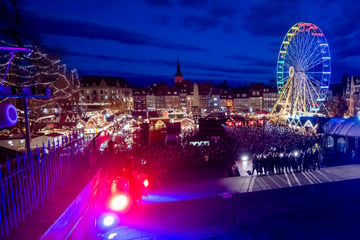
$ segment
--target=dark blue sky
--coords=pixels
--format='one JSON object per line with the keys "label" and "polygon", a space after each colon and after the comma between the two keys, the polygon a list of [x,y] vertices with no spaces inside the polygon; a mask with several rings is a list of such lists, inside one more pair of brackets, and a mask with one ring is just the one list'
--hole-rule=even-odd
{"label": "dark blue sky", "polygon": [[76,68],[80,75],[103,75],[120,76],[138,85],[145,85],[153,82],[164,81],[172,84],[176,68],[177,57],[180,57],[181,67],[184,78],[196,81],[208,81],[221,82],[225,80],[233,86],[254,82],[266,82],[276,78],[276,65],[279,49],[284,36],[290,27],[298,22],[312,22],[321,28],[329,43],[332,60],[332,82],[339,82],[343,74],[359,74],[360,46],[360,26],[359,22],[360,2],[356,1],[309,0],[299,1],[280,0],[243,1],[171,0],[55,0],[17,0],[18,18],[14,13],[12,3],[0,3],[1,19],[1,39],[14,42],[3,30],[14,29],[25,43],[25,39],[39,45],[47,52],[58,55],[69,68]]}

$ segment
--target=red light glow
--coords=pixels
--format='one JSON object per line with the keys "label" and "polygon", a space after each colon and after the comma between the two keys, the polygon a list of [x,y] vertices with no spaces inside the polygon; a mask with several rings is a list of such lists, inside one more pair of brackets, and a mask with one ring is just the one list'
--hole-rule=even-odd
{"label": "red light glow", "polygon": [[148,188],[147,187],[149,186],[149,182],[148,179],[145,179],[143,182],[144,187]]}
{"label": "red light glow", "polygon": [[253,125],[255,123],[252,121],[250,121],[250,125]]}
{"label": "red light glow", "polygon": [[123,195],[115,195],[110,201],[110,209],[112,209],[114,211],[121,211],[125,210],[128,206],[129,204],[129,200],[127,196]]}

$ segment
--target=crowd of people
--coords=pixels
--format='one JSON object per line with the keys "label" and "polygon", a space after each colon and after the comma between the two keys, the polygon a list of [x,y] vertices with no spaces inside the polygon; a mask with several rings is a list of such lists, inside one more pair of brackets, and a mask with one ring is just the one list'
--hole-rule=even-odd
{"label": "crowd of people", "polygon": [[172,168],[201,166],[206,165],[219,165],[231,167],[230,175],[239,175],[234,163],[239,160],[244,153],[248,154],[252,163],[252,169],[249,169],[248,173],[261,175],[268,174],[279,174],[287,172],[293,172],[313,170],[320,167],[320,156],[319,151],[320,141],[320,137],[316,135],[303,132],[283,126],[279,126],[268,124],[257,126],[225,127],[225,135],[220,137],[208,137],[197,143],[192,142],[197,132],[187,132],[179,136],[178,145],[170,148],[160,144],[134,145],[132,150],[116,154],[115,158],[119,164],[120,168],[130,168],[139,167],[143,168],[160,178],[167,174],[168,170]]}
{"label": "crowd of people", "polygon": [[[315,167],[320,168],[320,157],[319,153],[320,147],[320,137],[316,135],[283,126],[279,126],[268,124],[264,125],[256,126],[226,127],[226,135],[219,141],[213,141],[210,137],[208,145],[202,144],[194,145],[190,145],[186,139],[183,141],[186,157],[196,163],[201,162],[204,158],[208,161],[217,163],[225,162],[228,164],[232,164],[239,159],[244,153],[249,154],[253,164],[253,171],[249,170],[250,174],[255,172],[260,175],[267,174],[303,171],[316,169]],[[234,175],[237,175],[235,169],[231,166]]]}
{"label": "crowd of people", "polygon": [[252,159],[252,170],[250,174],[254,174],[256,172],[257,175],[263,175],[270,174],[268,175],[276,174],[291,173],[289,172],[311,171],[317,168],[320,170],[319,151],[316,147],[314,148],[309,148],[305,151],[300,150],[291,152],[277,152],[276,149],[265,154],[253,154]]}

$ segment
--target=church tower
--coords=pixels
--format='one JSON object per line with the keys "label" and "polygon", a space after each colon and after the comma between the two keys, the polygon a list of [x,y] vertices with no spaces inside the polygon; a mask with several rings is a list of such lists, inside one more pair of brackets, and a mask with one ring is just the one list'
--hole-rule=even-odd
{"label": "church tower", "polygon": [[182,83],[183,81],[183,77],[181,73],[180,68],[179,58],[178,57],[177,67],[177,71],[174,77],[174,80],[175,84],[178,83]]}

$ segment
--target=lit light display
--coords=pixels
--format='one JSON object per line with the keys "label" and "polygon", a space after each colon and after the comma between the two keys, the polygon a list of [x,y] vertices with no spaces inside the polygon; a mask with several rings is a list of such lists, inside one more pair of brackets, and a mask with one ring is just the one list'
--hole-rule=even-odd
{"label": "lit light display", "polygon": [[[17,46],[12,46],[1,41],[1,45],[8,45],[2,48],[10,51],[15,49],[19,49],[27,52],[5,52],[0,55],[0,72],[8,72],[1,83],[5,86],[20,88],[27,87],[31,87],[34,95],[46,88],[51,88],[52,92],[50,99],[31,99],[29,102],[29,112],[30,122],[33,128],[36,128],[36,124],[44,121],[44,114],[54,115],[54,111],[56,116],[48,121],[55,122],[60,122],[60,114],[72,113],[77,112],[81,114],[84,110],[80,103],[82,101],[79,92],[80,82],[76,69],[68,72],[65,65],[58,59],[40,51],[36,46],[26,46],[22,48]],[[19,116],[19,123],[23,123],[24,113],[21,108],[21,103],[17,101],[16,105]],[[2,98],[0,102],[8,102],[8,98]],[[46,114],[43,109],[47,110]]]}
{"label": "lit light display", "polygon": [[326,110],[324,103],[327,93],[329,87],[331,71],[331,60],[329,47],[325,36],[319,27],[312,23],[295,23],[286,34],[281,45],[278,57],[277,66],[277,85],[280,96],[271,113],[272,114],[276,111],[277,105],[281,106],[280,116],[296,118],[306,115],[312,115],[317,114],[322,110]]}

